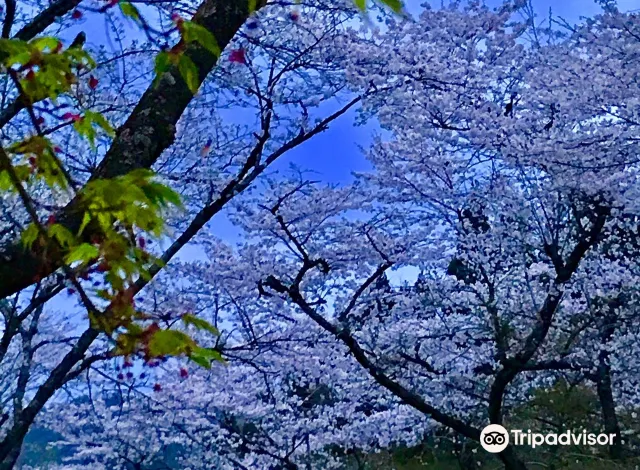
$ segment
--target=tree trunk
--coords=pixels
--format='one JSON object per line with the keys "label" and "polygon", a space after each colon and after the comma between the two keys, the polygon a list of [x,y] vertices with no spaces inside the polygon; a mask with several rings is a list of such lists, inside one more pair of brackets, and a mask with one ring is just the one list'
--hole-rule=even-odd
{"label": "tree trunk", "polygon": [[527,470],[527,466],[518,457],[513,446],[508,446],[505,450],[501,452],[498,456],[503,463],[505,470]]}
{"label": "tree trunk", "polygon": [[611,384],[610,368],[608,364],[601,363],[598,368],[598,372],[597,391],[601,407],[604,429],[607,434],[615,434],[613,442],[609,447],[609,454],[612,459],[619,459],[623,457],[624,452],[622,444],[620,428],[618,418],[615,409],[615,404]]}
{"label": "tree trunk", "polygon": [[611,371],[609,353],[606,348],[614,333],[617,319],[616,310],[618,306],[618,302],[609,302],[607,306],[608,311],[600,328],[601,340],[603,348],[599,353],[596,377],[595,376],[597,392],[599,398],[604,427],[606,434],[615,434],[613,442],[609,447],[609,454],[612,459],[619,459],[623,457],[624,451],[622,444],[620,427],[616,411],[611,381]]}
{"label": "tree trunk", "polygon": [[74,347],[66,354],[64,358],[51,373],[43,385],[39,387],[34,397],[29,404],[19,415],[0,444],[0,470],[9,470],[13,468],[18,457],[24,440],[37,415],[53,395],[64,383],[67,375],[82,358],[98,335],[98,331],[91,328],[83,333]]}

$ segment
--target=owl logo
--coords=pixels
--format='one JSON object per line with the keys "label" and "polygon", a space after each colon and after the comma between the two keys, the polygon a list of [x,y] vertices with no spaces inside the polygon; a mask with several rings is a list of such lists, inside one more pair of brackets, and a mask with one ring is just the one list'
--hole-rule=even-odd
{"label": "owl logo", "polygon": [[502,425],[492,424],[484,428],[481,433],[480,440],[481,445],[488,453],[498,453],[504,450],[509,445],[509,435],[507,430]]}

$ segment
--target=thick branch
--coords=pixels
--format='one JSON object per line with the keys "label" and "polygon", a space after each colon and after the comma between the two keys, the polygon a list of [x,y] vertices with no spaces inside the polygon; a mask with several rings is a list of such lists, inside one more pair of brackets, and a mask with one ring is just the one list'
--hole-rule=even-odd
{"label": "thick branch", "polygon": [[40,13],[27,24],[20,29],[12,38],[26,41],[30,40],[40,34],[58,18],[64,15],[80,4],[82,0],[61,0],[52,4]]}
{"label": "thick branch", "polygon": [[16,0],[5,0],[6,9],[5,12],[5,18],[4,23],[2,29],[2,38],[8,38],[10,34],[13,23],[15,18],[16,10]]}
{"label": "thick branch", "polygon": [[622,444],[622,440],[621,429],[617,413],[615,400],[613,392],[612,375],[609,350],[607,346],[612,340],[615,332],[617,321],[617,314],[616,309],[620,306],[620,302],[616,300],[607,303],[605,307],[607,311],[603,316],[602,323],[600,327],[600,339],[603,346],[598,354],[597,369],[595,376],[596,387],[601,409],[604,427],[606,434],[614,434],[615,436],[609,447],[609,454],[612,459],[621,459],[624,455],[624,448]]}
{"label": "thick branch", "polygon": [[454,417],[439,410],[428,403],[421,397],[392,379],[373,363],[347,328],[340,328],[327,320],[308,304],[300,292],[298,285],[294,284],[289,290],[289,295],[292,301],[306,314],[323,329],[330,333],[347,346],[351,354],[376,382],[388,390],[408,405],[430,417],[437,422],[446,426],[473,440],[480,441],[480,430]]}
{"label": "thick branch", "polygon": [[553,322],[554,315],[562,298],[564,286],[576,271],[580,263],[589,250],[596,244],[609,214],[609,209],[598,206],[595,210],[595,219],[590,230],[581,237],[568,257],[566,263],[558,263],[554,284],[548,294],[542,307],[538,313],[538,320],[525,340],[523,346],[513,359],[503,361],[502,367],[497,374],[490,391],[488,411],[491,423],[502,424],[502,404],[508,386],[520,372],[526,369],[529,362],[534,356],[545,340]]}

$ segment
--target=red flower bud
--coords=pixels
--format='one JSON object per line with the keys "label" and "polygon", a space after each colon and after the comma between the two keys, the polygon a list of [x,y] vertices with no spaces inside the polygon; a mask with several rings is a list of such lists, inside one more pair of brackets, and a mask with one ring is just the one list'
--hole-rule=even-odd
{"label": "red flower bud", "polygon": [[73,11],[71,16],[74,20],[78,20],[78,19],[82,18],[83,15],[81,11],[77,9]]}
{"label": "red flower bud", "polygon": [[160,392],[162,390],[162,386],[158,383],[155,383],[153,387],[153,390],[156,392]]}
{"label": "red flower bud", "polygon": [[186,368],[181,368],[180,371],[180,377],[182,378],[186,378],[190,375],[189,374]]}
{"label": "red flower bud", "polygon": [[174,13],[171,14],[171,21],[178,25],[182,24],[184,21],[184,20],[179,14],[174,12]]}
{"label": "red flower bud", "polygon": [[110,266],[108,263],[102,262],[104,263],[100,263],[97,268],[97,271],[102,273],[106,272],[110,270]]}
{"label": "red flower bud", "polygon": [[79,114],[71,113],[65,113],[62,117],[62,119],[67,120],[72,120],[75,122],[79,121],[81,120],[81,116]]}
{"label": "red flower bud", "polygon": [[96,89],[98,85],[99,82],[97,78],[92,75],[91,74],[89,81],[89,87],[92,89]]}
{"label": "red flower bud", "polygon": [[245,50],[243,48],[240,48],[233,50],[230,52],[229,59],[230,62],[235,63],[245,64],[247,63]]}

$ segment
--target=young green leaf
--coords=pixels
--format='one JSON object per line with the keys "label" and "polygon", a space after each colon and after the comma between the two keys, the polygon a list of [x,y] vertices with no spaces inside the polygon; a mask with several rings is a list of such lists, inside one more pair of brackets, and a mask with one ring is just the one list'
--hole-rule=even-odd
{"label": "young green leaf", "polygon": [[400,14],[398,13],[402,13],[404,8],[403,3],[399,0],[382,0],[380,1],[394,12]]}
{"label": "young green leaf", "polygon": [[71,264],[75,262],[81,262],[82,264],[86,264],[97,258],[99,256],[99,252],[98,248],[90,244],[86,243],[82,243],[71,250],[69,254],[65,257],[65,261],[67,264]]}
{"label": "young green leaf", "polygon": [[35,224],[32,223],[27,227],[21,235],[21,240],[23,244],[27,249],[31,249],[34,243],[37,239],[39,234],[38,229]]}
{"label": "young green leaf", "polygon": [[199,318],[194,315],[190,314],[182,315],[182,320],[185,325],[192,325],[199,330],[203,330],[208,331],[213,334],[217,336],[220,334],[218,329],[207,321],[203,319]]}
{"label": "young green leaf", "polygon": [[220,352],[210,348],[196,347],[192,351],[189,355],[189,357],[192,361],[201,366],[206,368],[210,368],[213,361],[224,362],[224,360]]}
{"label": "young green leaf", "polygon": [[75,238],[72,233],[61,224],[52,224],[48,229],[48,236],[56,240],[60,246],[67,248],[71,247],[76,243]]}
{"label": "young green leaf", "polygon": [[190,58],[185,55],[181,55],[178,64],[178,68],[180,73],[182,77],[189,89],[193,94],[197,93],[199,86],[198,70],[196,65]]}
{"label": "young green leaf", "polygon": [[192,351],[196,348],[195,342],[186,334],[182,332],[174,330],[159,330],[153,334],[148,344],[149,352],[153,357],[166,356],[175,356]]}
{"label": "young green leaf", "polygon": [[35,48],[42,52],[48,49],[51,51],[56,50],[60,41],[58,38],[52,37],[39,37],[41,38],[36,38],[29,43],[35,47]]}
{"label": "young green leaf", "polygon": [[119,6],[124,16],[131,18],[137,22],[140,18],[140,14],[137,8],[131,3],[127,1],[120,1]]}
{"label": "young green leaf", "polygon": [[155,67],[154,65],[155,77],[154,82],[156,83],[163,74],[168,71],[173,63],[171,55],[167,51],[163,51],[158,53],[155,59]]}
{"label": "young green leaf", "polygon": [[111,136],[115,136],[115,131],[111,125],[105,117],[101,113],[90,111],[85,112],[85,119],[90,119],[91,123],[96,125],[102,129],[107,135]]}
{"label": "young green leaf", "polygon": [[13,189],[13,184],[8,172],[3,170],[4,171],[0,171],[0,191],[8,191]]}
{"label": "young green leaf", "polygon": [[186,43],[197,42],[217,57],[221,54],[220,48],[213,34],[206,28],[196,23],[187,21],[183,23],[182,30],[182,37]]}
{"label": "young green leaf", "polygon": [[84,230],[91,221],[91,216],[89,212],[85,212],[83,216],[83,219],[80,227],[78,233],[79,237],[83,232]]}

